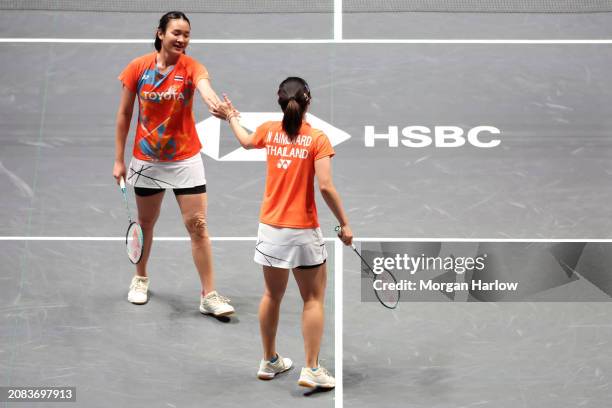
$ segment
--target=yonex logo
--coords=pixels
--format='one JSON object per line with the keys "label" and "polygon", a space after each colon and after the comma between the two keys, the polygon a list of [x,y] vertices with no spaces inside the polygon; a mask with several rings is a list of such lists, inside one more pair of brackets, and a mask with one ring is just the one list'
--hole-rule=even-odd
{"label": "yonex logo", "polygon": [[[222,156],[220,152],[221,136],[221,120],[211,117],[195,125],[203,147],[201,152],[218,161],[266,161],[266,149],[257,149],[247,150],[241,147]],[[336,146],[345,141],[350,139],[350,135],[342,130],[335,127],[311,114],[307,113],[306,119],[314,128],[319,129],[325,133],[328,137],[332,146]],[[282,113],[278,112],[242,112],[240,121],[241,125],[253,133],[257,127],[267,121],[278,121],[282,120]]]}
{"label": "yonex logo", "polygon": [[283,159],[279,159],[277,163],[277,168],[287,169],[288,168],[292,161],[290,160]]}

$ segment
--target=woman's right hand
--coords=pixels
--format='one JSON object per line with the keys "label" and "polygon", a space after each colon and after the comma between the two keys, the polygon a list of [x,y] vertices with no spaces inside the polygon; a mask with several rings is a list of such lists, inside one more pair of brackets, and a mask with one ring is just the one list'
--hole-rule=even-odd
{"label": "woman's right hand", "polygon": [[126,167],[123,161],[115,161],[113,168],[113,175],[118,185],[119,181],[122,176],[125,180],[126,172]]}
{"label": "woman's right hand", "polygon": [[349,225],[347,224],[343,226],[341,226],[338,237],[340,238],[340,239],[344,244],[344,245],[348,246],[352,245],[353,239],[353,234],[351,229]]}
{"label": "woman's right hand", "polygon": [[224,112],[227,120],[230,116],[240,116],[240,113],[233,105],[227,94],[223,94],[224,102]]}

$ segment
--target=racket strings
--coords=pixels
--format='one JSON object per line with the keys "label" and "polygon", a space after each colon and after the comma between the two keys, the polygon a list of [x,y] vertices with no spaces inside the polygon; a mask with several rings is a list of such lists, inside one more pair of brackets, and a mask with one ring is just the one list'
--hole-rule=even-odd
{"label": "racket strings", "polygon": [[400,297],[400,290],[396,288],[398,282],[394,275],[391,272],[384,268],[382,273],[378,274],[375,273],[370,265],[358,251],[354,245],[351,247],[361,260],[363,265],[367,268],[366,273],[370,274],[372,278],[373,289],[376,297],[383,306],[390,309],[395,309],[399,303]]}
{"label": "racket strings", "polygon": [[395,277],[389,272],[385,270],[374,278],[374,282],[376,283],[376,289],[375,293],[377,297],[384,305],[388,307],[392,306],[396,306],[399,301],[400,297],[400,291],[396,289],[397,281]]}
{"label": "racket strings", "polygon": [[131,262],[135,264],[139,262],[142,256],[144,245],[144,235],[141,228],[139,224],[132,222],[128,228],[128,231],[126,235],[126,247],[128,256]]}

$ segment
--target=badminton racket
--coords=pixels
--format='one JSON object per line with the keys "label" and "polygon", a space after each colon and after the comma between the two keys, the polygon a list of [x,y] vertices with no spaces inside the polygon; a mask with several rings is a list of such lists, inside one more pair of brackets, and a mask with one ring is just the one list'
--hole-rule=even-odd
{"label": "badminton racket", "polygon": [[[354,253],[359,257],[361,261],[368,269],[368,274],[372,280],[372,287],[377,300],[385,307],[389,309],[393,309],[397,308],[400,298],[400,291],[397,287],[397,280],[391,272],[384,268],[381,273],[376,273],[367,261],[362,256],[353,243],[351,247]],[[335,229],[339,235],[341,231],[341,227],[337,226]]]}
{"label": "badminton racket", "polygon": [[121,176],[120,182],[120,186],[124,200],[126,210],[129,224],[127,229],[125,241],[126,245],[126,251],[129,259],[133,264],[137,264],[141,260],[144,244],[144,235],[141,226],[136,221],[132,220],[129,208],[124,178]]}

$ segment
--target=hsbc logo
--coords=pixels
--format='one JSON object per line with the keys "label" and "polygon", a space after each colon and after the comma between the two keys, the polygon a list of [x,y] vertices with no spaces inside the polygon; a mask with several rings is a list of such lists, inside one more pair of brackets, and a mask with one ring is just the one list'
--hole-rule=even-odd
{"label": "hsbc logo", "polygon": [[[214,117],[210,117],[196,125],[196,129],[203,147],[201,152],[217,161],[266,161],[266,149],[255,149],[247,150],[241,147],[234,150],[227,154],[221,155],[220,151],[221,133],[221,120]],[[307,113],[306,120],[311,124],[313,128],[319,129],[325,133],[328,137],[332,146],[336,146],[351,138],[349,134],[335,127],[311,114]],[[254,132],[258,126],[268,121],[282,121],[282,112],[242,112],[240,119],[241,125],[251,132]],[[290,160],[284,160],[285,163],[280,164],[279,168],[287,168],[291,162]]]}
{"label": "hsbc logo", "polygon": [[477,126],[466,131],[460,127],[454,126],[435,126],[433,130],[425,126],[408,126],[401,129],[402,138],[399,137],[400,132],[398,126],[389,126],[386,133],[377,133],[374,126],[365,126],[365,147],[374,147],[378,139],[379,143],[386,144],[390,147],[398,147],[400,143],[405,147],[420,148],[432,145],[436,147],[460,147],[468,144],[478,148],[492,148],[500,145],[501,141],[492,135],[502,134],[498,128],[491,126]]}

